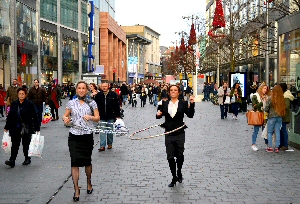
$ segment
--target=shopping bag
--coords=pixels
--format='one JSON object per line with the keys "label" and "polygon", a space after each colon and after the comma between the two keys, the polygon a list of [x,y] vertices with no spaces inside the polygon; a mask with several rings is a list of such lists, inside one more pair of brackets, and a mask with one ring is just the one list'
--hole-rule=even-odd
{"label": "shopping bag", "polygon": [[9,136],[9,132],[4,132],[2,142],[2,148],[6,154],[10,154],[11,152],[11,144],[12,146],[11,141],[11,137]]}
{"label": "shopping bag", "polygon": [[33,157],[42,157],[42,153],[44,145],[44,136],[41,136],[40,133],[36,133],[38,134],[32,134],[31,142],[30,143],[29,147],[28,156]]}
{"label": "shopping bag", "polygon": [[233,96],[233,98],[232,96],[230,101],[231,103],[235,103],[235,96]]}
{"label": "shopping bag", "polygon": [[248,111],[246,114],[247,119],[248,121],[248,125],[260,126],[264,124],[264,116],[263,112],[255,111]]}
{"label": "shopping bag", "polygon": [[50,122],[52,119],[51,109],[48,105],[45,109],[42,121],[42,124],[46,124]]}
{"label": "shopping bag", "polygon": [[230,104],[230,96],[226,96],[224,103],[225,104]]}

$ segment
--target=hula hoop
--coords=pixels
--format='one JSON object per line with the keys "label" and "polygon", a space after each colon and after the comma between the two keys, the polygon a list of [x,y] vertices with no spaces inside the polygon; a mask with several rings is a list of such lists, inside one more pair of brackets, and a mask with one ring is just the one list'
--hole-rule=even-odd
{"label": "hula hoop", "polygon": [[144,131],[157,127],[163,125],[161,124],[157,125],[156,125],[145,128],[137,131],[133,133],[129,136],[129,139],[134,140],[140,140],[153,138],[166,135],[174,132],[185,127],[186,126],[185,124],[171,131],[160,134],[153,135],[141,138],[133,138],[135,134],[137,134]]}

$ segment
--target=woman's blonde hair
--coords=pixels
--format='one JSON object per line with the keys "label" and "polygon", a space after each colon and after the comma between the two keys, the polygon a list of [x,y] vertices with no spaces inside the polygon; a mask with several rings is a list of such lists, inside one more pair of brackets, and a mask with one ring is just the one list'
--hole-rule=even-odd
{"label": "woman's blonde hair", "polygon": [[260,96],[264,95],[263,94],[262,91],[264,87],[267,87],[266,95],[269,95],[270,90],[268,86],[266,85],[268,84],[263,83],[258,87],[257,91]]}
{"label": "woman's blonde hair", "polygon": [[286,107],[285,100],[284,98],[282,89],[280,85],[276,85],[273,89],[271,93],[272,101],[272,105],[275,111],[279,116],[283,117],[286,113]]}

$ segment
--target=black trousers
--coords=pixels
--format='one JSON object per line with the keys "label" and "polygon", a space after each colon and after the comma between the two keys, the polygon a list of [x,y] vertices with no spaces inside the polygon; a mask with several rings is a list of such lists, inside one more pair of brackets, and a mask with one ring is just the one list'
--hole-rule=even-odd
{"label": "black trousers", "polygon": [[5,106],[0,106],[0,113],[2,117],[4,117],[3,113],[4,107]]}
{"label": "black trousers", "polygon": [[23,152],[26,160],[28,158],[28,154],[29,146],[31,139],[31,135],[11,135],[12,146],[11,149],[11,155],[10,159],[12,160],[16,160],[18,153],[21,140],[22,140],[23,150]]}
{"label": "black trousers", "polygon": [[[49,105],[51,109],[52,118],[58,118],[58,110],[55,105],[53,101],[51,101]],[[56,113],[56,115],[54,114]],[[55,113],[54,112],[55,110]]]}

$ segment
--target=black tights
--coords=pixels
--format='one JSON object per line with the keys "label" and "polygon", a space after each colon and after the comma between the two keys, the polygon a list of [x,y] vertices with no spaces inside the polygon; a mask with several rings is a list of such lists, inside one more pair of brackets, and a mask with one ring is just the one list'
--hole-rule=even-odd
{"label": "black tights", "polygon": [[[180,156],[182,157],[177,157],[177,158],[176,163],[174,157],[173,159],[168,159],[169,165],[172,175],[173,179],[178,178],[176,177],[181,178],[182,178],[182,174],[181,170],[183,165],[184,159],[184,155]],[[176,172],[176,164],[177,162],[177,175]]]}
{"label": "black tights", "polygon": [[10,160],[16,160],[18,153],[21,140],[22,138],[23,152],[26,160],[28,157],[29,159],[28,154],[29,146],[31,139],[31,135],[13,135],[12,137],[11,135],[12,144],[11,151],[11,155]]}

